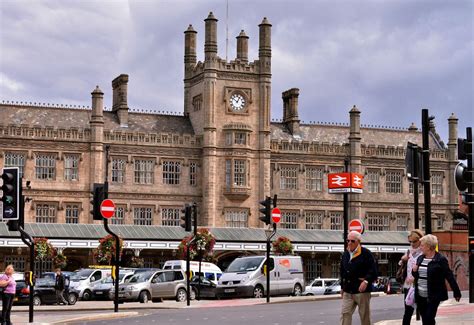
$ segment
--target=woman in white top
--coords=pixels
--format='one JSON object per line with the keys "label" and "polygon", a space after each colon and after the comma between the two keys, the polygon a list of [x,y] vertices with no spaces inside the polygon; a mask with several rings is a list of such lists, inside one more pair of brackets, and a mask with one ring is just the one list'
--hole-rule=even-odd
{"label": "woman in white top", "polygon": [[[414,283],[414,278],[412,274],[413,268],[416,264],[417,259],[422,253],[420,246],[420,240],[423,236],[423,232],[419,229],[415,229],[410,232],[408,239],[411,246],[406,253],[402,257],[399,264],[406,263],[406,268],[404,274],[404,282],[403,286],[404,298],[404,302],[410,287],[412,287]],[[415,308],[405,303],[405,310],[403,318],[403,325],[409,325]]]}

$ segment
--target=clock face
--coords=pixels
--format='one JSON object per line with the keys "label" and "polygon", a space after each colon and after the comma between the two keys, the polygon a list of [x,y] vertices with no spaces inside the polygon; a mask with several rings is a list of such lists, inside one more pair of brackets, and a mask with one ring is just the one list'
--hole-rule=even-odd
{"label": "clock face", "polygon": [[235,111],[242,111],[245,107],[246,101],[244,97],[240,94],[233,94],[230,98],[230,104],[231,108]]}

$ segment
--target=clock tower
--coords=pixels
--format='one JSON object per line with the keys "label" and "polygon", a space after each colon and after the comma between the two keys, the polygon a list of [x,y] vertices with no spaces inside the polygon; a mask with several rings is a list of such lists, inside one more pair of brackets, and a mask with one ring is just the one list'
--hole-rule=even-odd
{"label": "clock tower", "polygon": [[185,45],[184,112],[189,118],[196,134],[202,141],[202,160],[200,166],[200,172],[202,180],[202,201],[200,205],[199,225],[214,227],[224,227],[234,220],[239,220],[241,226],[252,227],[262,227],[261,223],[258,219],[258,202],[270,193],[270,109],[271,87],[271,25],[265,17],[259,26],[259,59],[252,62],[248,62],[248,44],[249,38],[243,30],[237,37],[237,51],[236,58],[228,62],[218,56],[217,45],[217,20],[211,11],[205,21],[204,62],[196,62],[196,33],[191,24],[185,32]]}

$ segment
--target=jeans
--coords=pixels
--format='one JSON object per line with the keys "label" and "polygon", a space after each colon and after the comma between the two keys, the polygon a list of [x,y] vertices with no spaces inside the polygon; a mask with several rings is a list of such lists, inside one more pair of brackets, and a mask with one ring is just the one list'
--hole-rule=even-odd
{"label": "jeans", "polygon": [[2,313],[1,318],[0,320],[2,324],[10,325],[11,324],[10,315],[14,297],[14,294],[4,293],[3,292],[2,305]]}
{"label": "jeans", "polygon": [[61,303],[65,303],[63,304],[68,305],[68,303],[66,299],[64,297],[64,289],[60,290],[61,289],[56,289],[56,295],[58,306]]}
{"label": "jeans", "polygon": [[414,309],[412,306],[406,305],[405,300],[409,289],[408,288],[404,288],[403,290],[404,296],[404,300],[405,310],[404,312],[402,325],[410,325],[412,316],[414,311]]}
{"label": "jeans", "polygon": [[418,309],[420,312],[422,320],[422,324],[425,325],[435,325],[436,323],[435,319],[440,301],[436,301],[428,300],[427,298],[419,297],[418,298],[417,303]]}

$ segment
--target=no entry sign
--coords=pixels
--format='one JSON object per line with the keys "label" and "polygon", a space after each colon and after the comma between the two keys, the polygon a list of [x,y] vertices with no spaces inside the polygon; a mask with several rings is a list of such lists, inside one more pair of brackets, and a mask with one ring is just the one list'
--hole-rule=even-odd
{"label": "no entry sign", "polygon": [[276,207],[272,209],[272,221],[275,223],[279,223],[281,219],[281,212],[279,208],[277,207]]}
{"label": "no entry sign", "polygon": [[108,199],[107,199],[103,201],[102,202],[100,208],[100,212],[103,217],[106,218],[111,218],[115,213],[115,204],[112,200]]}
{"label": "no entry sign", "polygon": [[356,231],[360,233],[361,234],[363,234],[364,230],[364,224],[361,220],[357,219],[356,219],[349,221],[349,231]]}

